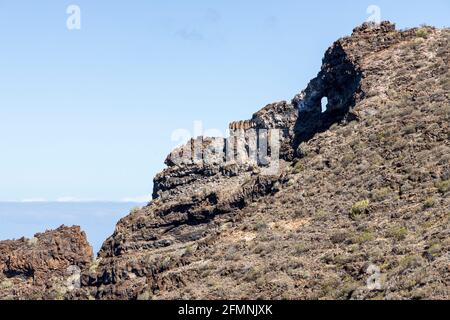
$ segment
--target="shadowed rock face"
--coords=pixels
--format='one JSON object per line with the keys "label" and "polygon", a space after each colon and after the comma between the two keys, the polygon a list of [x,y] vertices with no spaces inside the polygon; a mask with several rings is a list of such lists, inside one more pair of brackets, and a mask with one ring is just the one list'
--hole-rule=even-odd
{"label": "shadowed rock face", "polygon": [[[311,81],[306,89],[294,98],[292,103],[297,107],[299,116],[295,128],[295,146],[304,141],[308,140],[318,133],[326,130],[333,124],[344,120],[347,116],[347,120],[354,120],[354,117],[350,117],[349,111],[355,104],[362,94],[360,87],[360,83],[362,75],[355,62],[351,61],[347,53],[343,48],[341,43],[337,42],[326,53],[321,71],[317,77]],[[327,98],[328,102],[325,112],[322,112],[322,98]]]}
{"label": "shadowed rock face", "polygon": [[[395,30],[395,25],[389,22],[384,22],[379,25],[368,23],[354,29],[351,37],[339,39],[326,51],[320,72],[317,77],[310,81],[306,89],[292,99],[292,104],[298,109],[299,115],[295,127],[295,134],[294,149],[301,143],[308,140],[318,133],[329,129],[331,125],[344,121],[353,121],[357,117],[351,111],[359,101],[364,98],[364,92],[361,87],[361,82],[365,71],[361,64],[364,58],[393,46],[402,41],[407,41],[415,38],[415,30],[408,30],[401,32]],[[322,112],[321,100],[326,97],[328,101],[325,112]]]}
{"label": "shadowed rock face", "polygon": [[[291,103],[284,101],[270,104],[253,115],[251,120],[232,122],[228,138],[197,138],[172,152],[166,160],[167,168],[154,178],[153,201],[120,220],[112,236],[105,241],[97,258],[88,268],[81,264],[81,288],[64,292],[64,298],[72,299],[331,299],[450,299],[449,238],[450,176],[449,42],[450,30],[427,27],[398,31],[392,23],[385,22],[378,26],[365,24],[355,29],[352,35],[338,40],[326,52],[320,72]],[[280,130],[280,160],[277,172],[266,171],[273,163],[255,163],[250,157],[255,130]],[[29,268],[24,259],[0,260],[5,277],[32,279],[36,271],[54,266],[52,261],[39,266],[40,256],[33,256],[34,266]],[[25,241],[7,242],[10,252],[24,245]],[[233,155],[240,155],[243,161],[227,161],[226,152],[230,150]],[[327,111],[322,112],[320,100],[328,97]],[[367,282],[375,278],[375,291]],[[14,290],[15,297],[22,297],[21,292]],[[189,155],[180,162],[180,155]],[[69,250],[60,259],[67,259]]]}
{"label": "shadowed rock face", "polygon": [[76,288],[76,277],[80,278],[82,271],[89,267],[93,260],[93,252],[87,241],[85,234],[77,227],[62,227],[55,230],[37,234],[31,239],[22,238],[18,240],[0,241],[0,298],[5,299],[13,298],[28,299],[62,299],[66,293]]}

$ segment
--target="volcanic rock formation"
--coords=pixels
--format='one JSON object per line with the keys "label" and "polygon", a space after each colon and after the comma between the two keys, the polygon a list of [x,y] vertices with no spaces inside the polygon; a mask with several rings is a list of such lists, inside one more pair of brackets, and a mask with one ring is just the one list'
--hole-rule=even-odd
{"label": "volcanic rock formation", "polygon": [[69,292],[79,288],[78,284],[81,273],[91,265],[93,257],[93,252],[87,241],[85,234],[77,227],[67,227],[63,226],[55,230],[37,234],[31,239],[24,238],[10,241],[0,241],[0,299],[16,298],[23,299],[62,299]]}
{"label": "volcanic rock formation", "polygon": [[[35,251],[25,239],[0,244],[2,279],[7,285],[0,293],[17,298],[31,297],[19,289],[27,284],[32,292],[47,280],[38,272],[48,270],[46,277],[57,275],[62,280],[65,267],[79,266],[81,287],[64,291],[65,299],[255,299],[449,299],[450,277],[450,177],[449,30],[424,27],[398,31],[389,21],[378,25],[366,23],[354,30],[352,35],[338,40],[326,51],[320,73],[290,102],[284,101],[270,104],[253,115],[252,119],[230,123],[230,138],[197,137],[171,153],[166,160],[167,168],[155,177],[153,199],[148,205],[131,213],[119,221],[113,234],[104,243],[95,261],[89,264],[90,252],[77,235],[67,235],[71,250]],[[329,102],[323,111],[321,102],[325,96]],[[55,252],[63,255],[55,262]],[[46,292],[41,298],[53,297]]]}

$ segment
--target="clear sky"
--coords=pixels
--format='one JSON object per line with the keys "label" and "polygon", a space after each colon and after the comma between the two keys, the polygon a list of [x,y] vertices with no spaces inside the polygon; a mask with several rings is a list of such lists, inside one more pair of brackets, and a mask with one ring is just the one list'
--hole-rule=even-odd
{"label": "clear sky", "polygon": [[[318,71],[324,51],[337,38],[351,33],[353,28],[368,18],[367,7],[373,4],[380,7],[382,20],[393,20],[400,28],[416,26],[425,23],[441,27],[448,26],[450,7],[449,0],[407,1],[302,1],[274,0],[158,1],[16,0],[0,1],[0,201],[46,200],[122,200],[151,194],[153,175],[164,167],[162,161],[176,143],[170,139],[173,131],[182,128],[193,131],[194,120],[202,120],[205,129],[214,128],[224,131],[230,121],[250,118],[251,114],[270,102],[293,98]],[[70,30],[66,28],[67,8],[72,3],[81,8],[81,30]]]}

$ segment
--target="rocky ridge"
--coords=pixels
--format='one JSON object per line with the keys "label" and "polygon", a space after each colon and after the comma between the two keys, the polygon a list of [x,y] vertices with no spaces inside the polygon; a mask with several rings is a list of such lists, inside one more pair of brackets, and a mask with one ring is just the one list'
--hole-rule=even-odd
{"label": "rocky ridge", "polygon": [[0,241],[0,299],[15,297],[21,299],[63,299],[68,292],[79,289],[78,283],[82,272],[88,269],[94,259],[92,249],[88,243],[85,233],[81,231],[79,227],[67,227],[63,226],[55,230],[37,234],[31,239],[22,238],[18,240]]}
{"label": "rocky ridge", "polygon": [[[47,262],[48,275],[63,277],[63,269],[74,265],[80,267],[80,287],[64,291],[63,297],[69,299],[233,299],[252,298],[275,299],[407,299],[432,298],[446,299],[450,298],[449,216],[450,140],[449,119],[449,30],[426,27],[398,31],[393,24],[384,21],[381,25],[364,24],[353,31],[352,35],[338,40],[326,51],[320,73],[290,102],[284,101],[270,104],[253,115],[252,119],[231,123],[229,138],[196,138],[171,153],[166,160],[167,168],[154,178],[153,201],[120,220],[112,236],[105,241],[95,262],[86,262],[91,255],[71,257],[72,250],[86,250],[84,245],[72,248],[57,267]],[[27,242],[24,238],[18,242],[0,242],[2,283],[26,279],[29,288],[41,288],[40,278],[23,271],[11,271],[11,256],[22,251]],[[2,296],[31,297],[19,292],[16,283],[1,291]],[[321,100],[326,97],[329,102],[323,113]],[[375,287],[368,285],[368,279],[375,279]],[[41,298],[53,298],[48,293]],[[275,138],[280,144],[271,144]]]}

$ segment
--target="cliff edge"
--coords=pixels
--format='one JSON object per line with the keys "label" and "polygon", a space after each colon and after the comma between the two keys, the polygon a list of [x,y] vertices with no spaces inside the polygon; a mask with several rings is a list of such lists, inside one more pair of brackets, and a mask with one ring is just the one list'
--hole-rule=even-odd
{"label": "cliff edge", "polygon": [[[365,24],[353,30],[352,35],[338,40],[326,51],[320,72],[293,100],[270,104],[254,114],[252,119],[230,123],[230,136],[226,138],[198,137],[172,152],[166,159],[167,168],[154,178],[153,200],[146,206],[131,213],[119,221],[112,236],[105,241],[96,260],[87,266],[75,260],[80,269],[80,287],[63,293],[66,299],[415,299],[450,299],[450,238],[449,234],[450,178],[449,29],[439,29],[427,26],[398,31],[392,23],[384,22],[379,25]],[[3,271],[8,282],[14,274]]]}

